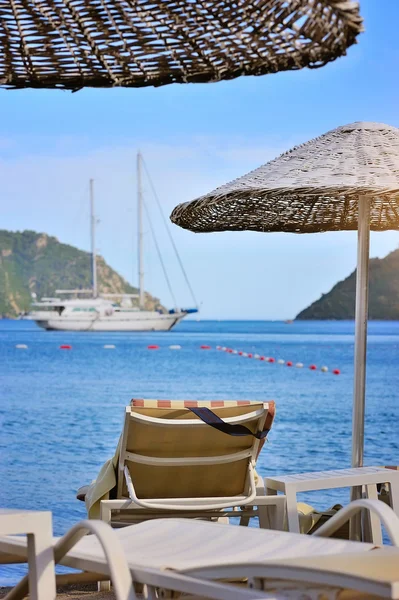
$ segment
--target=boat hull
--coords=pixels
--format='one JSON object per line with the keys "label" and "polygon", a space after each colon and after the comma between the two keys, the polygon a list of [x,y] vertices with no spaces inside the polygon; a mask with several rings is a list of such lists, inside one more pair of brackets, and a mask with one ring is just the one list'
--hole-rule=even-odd
{"label": "boat hull", "polygon": [[47,318],[36,318],[32,315],[31,320],[33,320],[42,328],[46,330],[73,331],[97,331],[101,332],[136,331],[169,331],[181,320],[186,316],[186,313],[167,314],[149,313],[143,312],[137,314],[137,318],[124,318],[123,315],[117,315],[110,317],[105,317],[90,319],[84,318],[68,319],[58,315]]}

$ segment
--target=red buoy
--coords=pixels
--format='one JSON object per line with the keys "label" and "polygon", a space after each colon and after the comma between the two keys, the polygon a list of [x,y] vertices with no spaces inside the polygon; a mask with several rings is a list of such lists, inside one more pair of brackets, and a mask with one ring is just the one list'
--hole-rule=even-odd
{"label": "red buoy", "polygon": [[159,349],[159,346],[157,345],[149,345],[146,347],[150,350],[155,350]]}
{"label": "red buoy", "polygon": [[274,363],[275,361],[275,359],[271,357],[268,359],[269,364],[270,363]]}
{"label": "red buoy", "polygon": [[309,366],[309,369],[312,370],[317,370],[317,366],[313,364]]}
{"label": "red buoy", "polygon": [[212,349],[211,348],[211,346],[207,345],[201,345],[200,348],[206,350]]}
{"label": "red buoy", "polygon": [[242,356],[243,355],[243,351],[239,351],[238,354],[238,355]]}
{"label": "red buoy", "polygon": [[293,365],[294,364],[290,361],[287,361],[286,364],[287,367],[292,367]]}
{"label": "red buoy", "polygon": [[226,351],[227,353],[231,353],[234,351],[230,348],[227,348]]}
{"label": "red buoy", "polygon": [[265,361],[265,356],[260,356],[259,360],[264,361]]}
{"label": "red buoy", "polygon": [[340,370],[338,369],[334,369],[333,372],[333,374],[338,375],[340,374]]}
{"label": "red buoy", "polygon": [[248,353],[247,356],[248,358],[252,358],[253,357],[252,353]]}
{"label": "red buoy", "polygon": [[72,346],[67,344],[62,344],[64,345],[60,345],[60,349],[68,350],[72,349]]}

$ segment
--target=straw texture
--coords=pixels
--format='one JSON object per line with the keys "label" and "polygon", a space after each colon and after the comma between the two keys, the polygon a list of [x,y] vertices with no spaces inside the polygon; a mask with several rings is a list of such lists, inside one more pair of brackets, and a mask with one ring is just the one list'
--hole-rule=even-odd
{"label": "straw texture", "polygon": [[128,87],[159,86],[171,83],[204,82],[232,79],[241,75],[258,75],[306,67],[318,67],[345,54],[347,48],[355,42],[362,25],[357,2],[345,0],[193,0],[48,0],[0,0],[0,85],[9,88],[62,88],[77,90],[85,86],[98,87],[124,86]]}
{"label": "straw texture", "polygon": [[171,219],[177,225],[196,232],[235,230],[253,230],[265,232],[282,232],[307,233],[337,230],[356,230],[358,221],[358,198],[363,195],[370,197],[371,213],[371,230],[399,229],[399,129],[378,123],[356,123],[340,127],[283,154],[274,160],[194,201],[177,206],[172,212]]}

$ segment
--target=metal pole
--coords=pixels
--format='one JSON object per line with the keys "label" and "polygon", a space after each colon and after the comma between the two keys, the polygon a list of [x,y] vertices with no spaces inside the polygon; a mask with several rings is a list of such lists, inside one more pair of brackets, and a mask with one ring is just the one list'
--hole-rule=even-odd
{"label": "metal pole", "polygon": [[362,195],[358,201],[358,240],[357,263],[356,290],[355,331],[354,376],[354,395],[352,429],[352,467],[363,467],[364,451],[365,394],[366,374],[367,334],[368,308],[369,249],[370,237],[370,199]]}
{"label": "metal pole", "polygon": [[138,208],[138,264],[139,286],[139,307],[144,309],[144,277],[143,254],[143,197],[142,190],[141,167],[141,154],[139,150],[137,157],[137,186]]}
{"label": "metal pole", "polygon": [[[363,196],[358,198],[358,237],[357,260],[356,290],[355,325],[354,377],[354,388],[352,430],[352,467],[363,467],[364,453],[365,394],[366,377],[367,339],[368,305],[369,248],[370,236],[370,199]],[[357,541],[362,540],[362,522],[359,514],[350,520],[350,539]],[[362,497],[362,487],[351,488],[351,502]]]}
{"label": "metal pole", "polygon": [[98,294],[97,283],[96,252],[95,234],[96,224],[96,219],[94,205],[94,180],[90,178],[90,197],[91,219],[91,243],[92,265],[92,281],[93,297],[97,298]]}

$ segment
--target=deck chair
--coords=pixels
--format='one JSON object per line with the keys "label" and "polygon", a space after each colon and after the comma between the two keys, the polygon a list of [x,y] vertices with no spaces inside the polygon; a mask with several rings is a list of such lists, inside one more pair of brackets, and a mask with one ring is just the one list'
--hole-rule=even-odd
{"label": "deck chair", "polygon": [[[99,521],[91,520],[81,522],[74,526],[62,538],[54,538],[54,562],[80,571],[68,574],[54,575],[57,585],[80,584],[102,580],[111,580],[116,600],[137,600],[144,597],[154,599],[158,597],[158,590],[168,590],[182,594],[185,598],[194,594],[196,598],[207,598],[213,600],[227,600],[230,596],[232,587],[202,578],[193,578],[176,572],[164,570],[162,566],[152,566],[151,556],[147,555],[143,561],[141,557],[140,538],[136,540],[136,533],[140,533],[134,525],[118,532],[119,536],[108,524]],[[24,563],[28,561],[28,548],[26,536],[0,536],[0,565]],[[21,600],[33,592],[29,588],[29,579],[28,574],[5,596],[4,600]],[[253,600],[253,593],[245,589],[239,590],[234,589],[234,597],[238,600]],[[155,548],[157,544],[157,534],[153,531],[143,531],[141,540],[145,539]],[[35,589],[35,596],[41,600],[56,600],[49,593],[43,599]],[[119,535],[123,530],[129,535]],[[164,593],[161,597],[172,597]],[[169,545],[174,540],[169,539]]]}
{"label": "deck chair", "polygon": [[[343,590],[347,589],[365,594],[374,594],[380,597],[399,598],[399,519],[387,505],[376,500],[358,500],[343,509],[313,535],[309,536],[294,533],[239,527],[190,519],[166,519],[152,520],[113,531],[104,522],[88,521],[76,526],[62,538],[55,540],[54,550],[55,562],[84,571],[85,579],[113,576],[114,582],[125,583],[125,589],[120,591],[127,595],[125,562],[135,585],[146,586],[145,593],[147,598],[170,597],[165,591],[181,592],[195,597],[231,600],[273,598],[328,598],[340,597]],[[371,511],[381,519],[394,547],[376,548],[373,544],[326,538],[336,529],[342,526],[342,522],[363,510]],[[0,537],[0,564],[27,561],[27,539],[15,536]],[[27,593],[28,580],[26,576],[12,592],[8,600],[17,600]],[[91,530],[94,535],[81,537],[85,528]],[[119,562],[123,568],[119,581],[117,571]],[[67,578],[78,578],[83,574],[67,574]],[[124,595],[125,599],[136,597],[130,589],[130,596]],[[110,563],[114,557],[116,561],[112,570]],[[105,540],[105,532],[111,539]]]}
{"label": "deck chair", "polygon": [[[274,498],[266,498],[262,481],[257,481],[255,470],[256,460],[272,425],[275,412],[275,402],[224,401],[205,402],[191,401],[140,400],[135,398],[126,409],[123,431],[116,455],[108,468],[114,471],[113,488],[108,496],[96,494],[96,485],[100,485],[102,494],[104,477],[100,478],[87,493],[86,500],[89,515],[116,524],[119,518],[120,524],[162,516],[221,517],[220,510],[235,508],[235,512],[247,523],[248,515],[267,520],[269,515],[267,506],[273,507],[275,516],[282,524],[284,505]],[[251,507],[249,511],[242,515],[242,507]]]}

